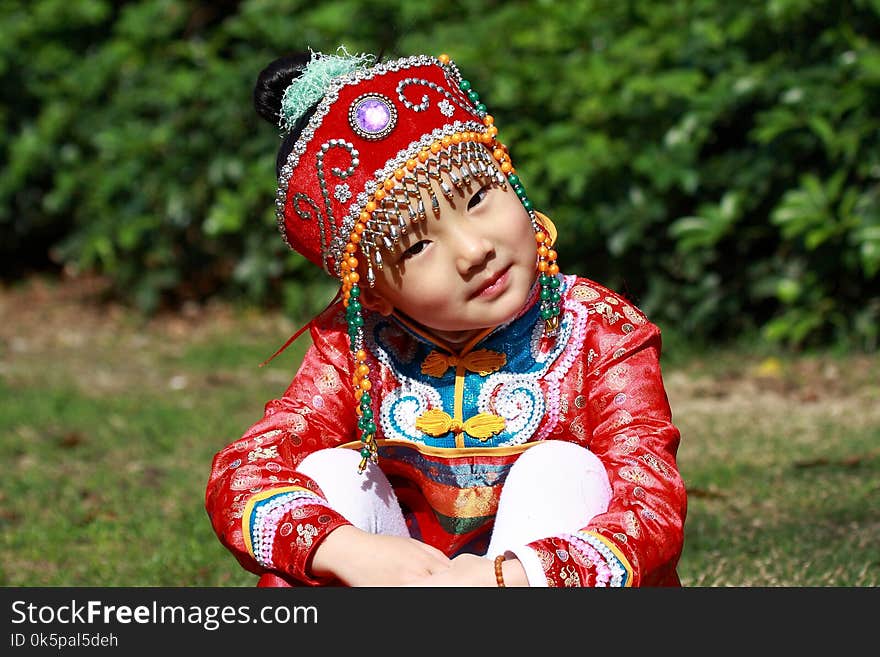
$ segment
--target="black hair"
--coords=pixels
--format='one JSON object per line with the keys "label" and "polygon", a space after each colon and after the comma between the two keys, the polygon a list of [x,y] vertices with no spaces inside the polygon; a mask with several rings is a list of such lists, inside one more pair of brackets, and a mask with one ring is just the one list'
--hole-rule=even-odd
{"label": "black hair", "polygon": [[[275,126],[279,126],[281,105],[284,92],[291,83],[302,74],[303,70],[310,60],[311,55],[308,51],[280,57],[269,64],[259,73],[253,92],[254,108],[261,117]],[[316,103],[302,115],[283,139],[276,158],[276,175],[280,175],[280,171],[298,138],[316,109]]]}

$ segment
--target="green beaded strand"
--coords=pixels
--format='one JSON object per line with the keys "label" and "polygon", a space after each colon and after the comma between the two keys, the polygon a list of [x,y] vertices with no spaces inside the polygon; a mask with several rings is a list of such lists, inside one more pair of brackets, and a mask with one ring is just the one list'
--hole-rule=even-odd
{"label": "green beaded strand", "polygon": [[[545,327],[549,335],[553,335],[557,329],[561,310],[560,280],[542,271],[539,277],[541,306],[540,307],[540,316],[545,322]],[[506,177],[513,190],[530,216],[536,231],[540,232],[541,228],[537,221],[533,204],[529,199],[520,179],[516,174],[512,173]],[[548,261],[548,265],[555,264]]]}
{"label": "green beaded strand", "polygon": [[[357,425],[361,432],[360,439],[363,445],[360,451],[362,459],[359,469],[360,473],[365,469],[367,460],[376,460],[377,450],[375,442],[375,434],[377,430],[371,405],[371,397],[367,391],[363,391],[359,402],[361,413]],[[346,318],[352,354],[357,354],[363,347],[363,331],[364,321],[362,313],[363,308],[359,299],[361,292],[358,284],[353,284],[349,292],[349,298],[346,310]]]}
{"label": "green beaded strand", "polygon": [[477,91],[473,90],[470,81],[462,79],[459,84],[459,88],[468,98],[471,102],[480,118],[484,118],[488,112],[487,107],[484,103],[480,102],[480,97]]}

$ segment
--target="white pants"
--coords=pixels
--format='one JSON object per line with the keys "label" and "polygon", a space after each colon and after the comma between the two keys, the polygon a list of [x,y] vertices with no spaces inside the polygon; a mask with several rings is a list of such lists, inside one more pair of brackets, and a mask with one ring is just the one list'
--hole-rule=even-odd
{"label": "white pants", "polygon": [[[573,532],[585,527],[591,518],[607,509],[611,493],[606,471],[600,460],[589,450],[565,441],[545,441],[526,450],[511,467],[501,492],[497,514],[486,557],[491,558],[502,553],[517,557],[523,565],[531,586],[547,585],[538,556],[525,545],[537,539]],[[305,458],[297,469],[319,485],[331,507],[359,529],[373,533],[403,536],[409,535],[401,508],[389,481],[376,465],[369,463],[363,475],[358,473],[357,466],[361,457],[356,450],[331,448],[318,451]]]}

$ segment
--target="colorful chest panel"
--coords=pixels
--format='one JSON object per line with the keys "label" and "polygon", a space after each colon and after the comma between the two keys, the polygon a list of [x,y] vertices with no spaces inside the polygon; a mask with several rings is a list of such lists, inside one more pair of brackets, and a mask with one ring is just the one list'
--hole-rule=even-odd
{"label": "colorful chest panel", "polygon": [[[430,448],[490,448],[514,446],[545,438],[554,427],[559,417],[561,381],[582,350],[587,314],[585,306],[564,294],[559,333],[553,338],[544,338],[538,303],[532,303],[526,311],[506,325],[498,328],[465,353],[451,354],[388,317],[374,317],[364,329],[370,350],[384,366],[383,390],[378,422],[380,439],[406,441]],[[448,428],[441,420],[429,434],[418,420],[432,415],[447,419]],[[563,293],[574,284],[576,276],[562,277]],[[489,431],[479,429],[480,421],[489,418]]]}

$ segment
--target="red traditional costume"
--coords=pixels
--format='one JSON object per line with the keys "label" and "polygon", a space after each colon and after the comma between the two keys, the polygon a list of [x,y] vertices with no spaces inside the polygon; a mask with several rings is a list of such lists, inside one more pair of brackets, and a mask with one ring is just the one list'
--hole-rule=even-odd
{"label": "red traditional costume", "polygon": [[[360,308],[354,265],[345,266],[355,244],[374,266],[384,237],[393,236],[400,204],[377,204],[403,187],[402,202],[410,203],[406,190],[408,171],[415,189],[421,172],[428,178],[459,169],[488,181],[495,178],[483,158],[490,152],[516,189],[518,184],[504,147],[497,142],[482,109],[448,61],[419,56],[341,77],[322,101],[281,176],[278,217],[284,234],[296,249],[343,278],[343,298],[310,324],[312,344],[285,395],[266,404],[264,417],[235,442],[216,454],[207,488],[206,507],[217,535],[247,570],[260,574],[275,573],[289,582],[318,585],[334,583],[314,578],[307,569],[313,552],[327,534],[349,521],[330,506],[317,482],[296,469],[306,456],[325,448],[356,448],[386,474],[403,509],[410,535],[449,554],[485,552],[507,473],[523,452],[545,441],[566,441],[589,449],[604,465],[612,493],[606,510],[572,530],[540,538],[527,545],[549,586],[608,586],[679,585],[676,567],[682,547],[686,497],[675,459],[679,440],[660,375],[660,330],[624,299],[591,280],[561,274],[539,249],[539,275],[524,308],[509,323],[488,329],[460,349],[447,346],[399,315],[383,316]],[[363,133],[356,121],[356,109],[366,96],[388,104],[379,118],[389,119],[381,137]],[[391,137],[397,130],[400,141],[364,167],[359,151],[372,152],[370,142]],[[415,86],[431,91],[416,102],[405,94]],[[347,110],[349,129],[326,119]],[[517,192],[532,216],[539,221],[523,193]],[[375,231],[370,247],[360,240]],[[409,220],[423,210],[410,207]],[[442,167],[447,151],[453,166]],[[346,164],[333,151],[345,152]]]}

